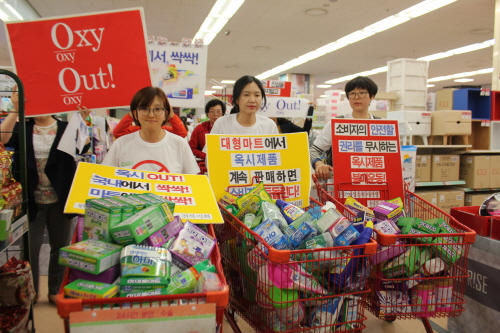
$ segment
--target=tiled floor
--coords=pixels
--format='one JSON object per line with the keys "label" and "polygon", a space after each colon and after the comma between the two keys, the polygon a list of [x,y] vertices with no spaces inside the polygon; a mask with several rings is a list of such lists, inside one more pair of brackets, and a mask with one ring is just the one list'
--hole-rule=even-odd
{"label": "tiled floor", "polygon": [[[36,333],[64,333],[63,321],[57,313],[57,309],[55,305],[49,303],[47,299],[47,276],[42,276],[40,280],[40,297],[38,302],[34,308]],[[365,323],[367,328],[363,330],[363,333],[415,333],[426,332],[422,323],[418,320],[397,320],[391,323],[380,320],[376,318],[369,313],[365,312],[368,318]],[[451,333],[446,330],[447,326],[447,319],[432,319],[434,332],[439,333]],[[237,324],[243,333],[252,333],[256,331],[249,326],[243,319],[239,318]],[[224,324],[223,333],[233,333],[232,329],[225,320]]]}

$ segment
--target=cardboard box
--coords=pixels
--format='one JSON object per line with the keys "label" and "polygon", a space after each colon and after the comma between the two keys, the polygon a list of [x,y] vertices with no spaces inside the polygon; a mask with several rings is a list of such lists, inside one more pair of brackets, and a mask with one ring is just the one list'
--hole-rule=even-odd
{"label": "cardboard box", "polygon": [[500,188],[500,156],[498,155],[493,155],[495,156],[490,156],[490,183],[489,187],[492,188]]}
{"label": "cardboard box", "polygon": [[437,206],[438,199],[438,195],[436,191],[417,191],[416,194],[417,195],[426,201],[430,203],[435,206]]}
{"label": "cardboard box", "polygon": [[466,193],[465,196],[465,201],[464,205],[467,206],[480,206],[490,195],[491,197],[491,193],[487,192],[489,193]]}
{"label": "cardboard box", "polygon": [[478,156],[462,155],[460,158],[460,179],[466,182],[466,187],[471,188],[488,188],[490,185],[490,156]]}
{"label": "cardboard box", "polygon": [[431,181],[433,182],[454,181],[459,180],[459,176],[460,166],[459,162],[460,160],[459,155],[432,155],[431,177]]}
{"label": "cardboard box", "polygon": [[443,90],[438,90],[436,93],[436,106],[435,110],[437,111],[442,110],[452,110],[453,108],[453,91],[456,89],[441,89]]}
{"label": "cardboard box", "polygon": [[444,190],[439,190],[438,195],[438,200],[437,207],[441,209],[449,214],[452,207],[460,207],[464,206],[464,191],[459,190],[447,189],[442,189]]}
{"label": "cardboard box", "polygon": [[415,181],[418,182],[430,182],[431,180],[431,155],[417,155],[416,158],[416,162]]}

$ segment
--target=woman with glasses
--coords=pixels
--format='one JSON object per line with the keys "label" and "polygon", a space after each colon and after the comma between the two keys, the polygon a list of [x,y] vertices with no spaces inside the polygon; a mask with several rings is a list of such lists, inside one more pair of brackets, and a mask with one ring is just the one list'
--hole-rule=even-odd
{"label": "woman with glasses", "polygon": [[152,87],[145,87],[137,92],[132,99],[130,107],[134,122],[140,126],[140,130],[119,138],[113,143],[102,164],[111,166],[149,171],[188,174],[198,174],[200,170],[196,161],[186,140],[179,136],[171,133],[163,128],[172,111],[166,95],[160,88]]}
{"label": "woman with glasses", "polygon": [[212,99],[206,104],[205,108],[205,112],[209,120],[202,123],[196,126],[191,134],[191,138],[189,142],[189,145],[193,153],[197,158],[204,159],[206,158],[206,154],[203,150],[205,143],[205,135],[210,133],[216,120],[224,115],[226,111],[226,106],[224,101],[217,99]]}
{"label": "woman with glasses", "polygon": [[[368,111],[369,105],[374,98],[378,90],[377,86],[370,78],[359,76],[346,83],[345,92],[350,104],[352,111],[344,116],[339,116],[336,118],[357,119],[379,119],[381,118],[371,115]],[[331,122],[327,122],[310,149],[310,158],[312,165],[315,170],[316,174],[319,179],[329,179],[333,169],[331,165],[327,163],[325,163],[321,157],[324,152],[331,149],[332,145],[332,133]]]}

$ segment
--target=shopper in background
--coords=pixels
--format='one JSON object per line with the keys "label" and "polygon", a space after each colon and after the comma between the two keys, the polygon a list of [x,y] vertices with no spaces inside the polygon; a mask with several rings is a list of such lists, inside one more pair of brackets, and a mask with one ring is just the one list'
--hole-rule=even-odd
{"label": "shopper in background", "polygon": [[224,101],[217,99],[212,99],[206,104],[205,108],[205,112],[209,120],[204,122],[200,124],[195,127],[190,139],[189,144],[192,151],[195,156],[200,159],[205,159],[206,154],[203,150],[205,143],[205,135],[210,133],[216,120],[223,116],[226,111],[226,106]]}
{"label": "shopper in background", "polygon": [[276,124],[278,128],[279,133],[284,133],[282,134],[290,133],[307,132],[309,135],[309,132],[312,126],[312,119],[310,118],[306,118],[304,122],[304,126],[302,127],[299,126],[293,123],[293,122],[286,118],[280,118],[272,117],[269,119],[272,119]]}
{"label": "shopper in background", "polygon": [[[352,112],[344,116],[339,116],[336,118],[357,119],[380,119],[380,118],[372,115],[367,111],[378,90],[377,86],[370,78],[359,76],[346,83],[345,88],[346,96],[352,109]],[[314,142],[310,150],[310,158],[312,165],[315,170],[316,174],[319,179],[329,179],[333,170],[332,166],[324,162],[321,157],[323,153],[332,148],[332,133],[331,122],[327,122],[322,130]]]}
{"label": "shopper in background", "polygon": [[149,171],[188,174],[197,174],[200,170],[186,140],[179,136],[171,133],[163,128],[168,119],[172,119],[173,112],[166,95],[160,88],[152,87],[145,87],[137,92],[132,99],[130,107],[134,122],[140,126],[140,130],[119,138],[113,143],[102,164],[104,165]]}
{"label": "shopper in background", "polygon": [[190,126],[190,122],[192,122],[192,120],[191,119],[186,117],[187,116],[181,116],[180,118],[187,132],[187,134],[185,138],[188,143],[191,137],[191,134],[193,130],[192,126]]}
{"label": "shopper in background", "polygon": [[255,114],[261,109],[262,101],[266,102],[266,98],[264,89],[260,80],[252,76],[243,76],[235,82],[233,90],[233,108],[230,115],[223,117],[216,121],[210,134],[227,134],[254,135],[279,134],[276,124],[272,120],[267,117]]}
{"label": "shopper in background", "polygon": [[[124,135],[132,133],[138,131],[141,127],[135,122],[132,113],[132,111],[124,116],[116,126],[113,132],[114,138],[118,138]],[[162,128],[170,132],[180,136],[184,138],[187,136],[188,132],[181,119],[172,111],[168,113],[169,115],[168,121],[166,121]],[[170,123],[170,126],[167,125],[167,122]]]}
{"label": "shopper in background", "polygon": [[[29,119],[26,124],[26,156],[30,241],[30,258],[36,295],[35,302],[38,298],[39,286],[39,255],[43,241],[45,228],[47,228],[50,248],[50,255],[48,271],[48,298],[50,302],[55,304],[57,294],[63,279],[64,267],[58,264],[59,252],[60,248],[69,245],[71,238],[71,218],[75,215],[67,215],[63,213],[65,205],[76,170],[76,162],[72,156],[57,149],[62,136],[68,124],[50,116],[37,116]],[[15,151],[19,151],[19,136],[11,133],[18,133],[17,112],[10,112],[1,125],[1,141],[8,147],[13,147]],[[13,91],[11,99],[15,109],[18,110],[18,93]],[[86,119],[91,111],[84,107],[79,107],[82,118]],[[19,170],[19,165],[14,165],[13,170]],[[15,158],[15,164],[19,164],[19,158]],[[83,154],[90,146],[85,145]]]}

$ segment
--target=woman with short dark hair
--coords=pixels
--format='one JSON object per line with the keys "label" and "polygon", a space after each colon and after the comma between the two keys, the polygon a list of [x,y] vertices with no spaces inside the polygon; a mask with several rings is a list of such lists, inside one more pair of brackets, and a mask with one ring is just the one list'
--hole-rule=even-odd
{"label": "woman with short dark hair", "polygon": [[192,132],[191,137],[189,141],[189,145],[193,153],[197,158],[204,159],[206,158],[206,154],[203,150],[205,143],[205,135],[210,133],[216,120],[223,116],[226,111],[226,106],[224,101],[217,99],[212,99],[206,104],[205,108],[205,112],[209,120],[202,123],[196,126]]}

